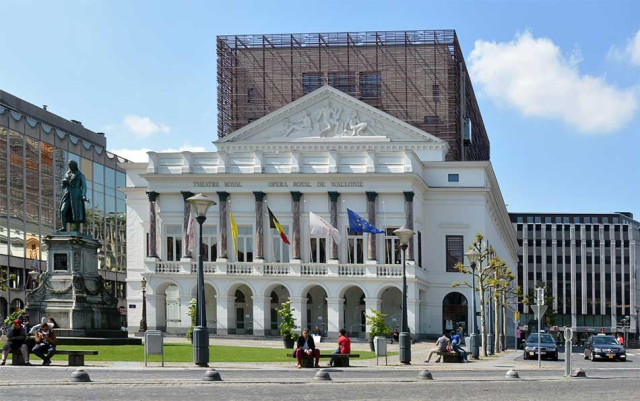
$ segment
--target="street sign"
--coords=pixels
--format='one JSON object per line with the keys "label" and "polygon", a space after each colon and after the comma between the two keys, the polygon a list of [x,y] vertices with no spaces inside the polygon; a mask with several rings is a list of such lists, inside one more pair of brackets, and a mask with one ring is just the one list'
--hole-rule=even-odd
{"label": "street sign", "polygon": [[514,322],[519,322],[520,318],[520,313],[519,311],[515,311],[513,315],[514,317]]}
{"label": "street sign", "polygon": [[538,319],[543,316],[546,311],[548,306],[546,305],[531,305],[531,308],[534,313],[535,320],[536,319]]}

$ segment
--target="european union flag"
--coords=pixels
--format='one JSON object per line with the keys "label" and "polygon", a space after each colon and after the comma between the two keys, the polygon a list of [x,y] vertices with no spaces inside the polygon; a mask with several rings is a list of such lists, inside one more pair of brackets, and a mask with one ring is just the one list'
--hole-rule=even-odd
{"label": "european union flag", "polygon": [[364,219],[350,209],[347,209],[349,220],[349,227],[350,231],[355,232],[366,232],[374,234],[378,234],[383,233],[383,231],[373,226]]}

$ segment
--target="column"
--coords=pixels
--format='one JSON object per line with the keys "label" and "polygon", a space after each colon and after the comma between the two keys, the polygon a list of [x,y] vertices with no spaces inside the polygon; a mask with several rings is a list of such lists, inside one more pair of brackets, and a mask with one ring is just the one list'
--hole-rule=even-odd
{"label": "column", "polygon": [[180,319],[179,332],[181,333],[186,332],[191,325],[191,317],[187,315],[186,311],[190,310],[189,309],[190,302],[193,297],[190,295],[186,295],[182,294],[179,299],[180,301]]}
{"label": "column", "polygon": [[255,203],[256,225],[256,251],[255,255],[256,259],[264,260],[264,233],[263,224],[264,220],[263,215],[263,202],[265,194],[266,193],[257,191],[253,192],[255,197]]}
{"label": "column", "polygon": [[[306,328],[307,323],[306,318],[302,318],[306,316],[306,311],[307,297],[290,297],[289,299],[291,302],[291,308],[296,309],[292,311],[296,324],[301,328]],[[301,330],[300,328],[300,334]]]}
{"label": "column", "polygon": [[[404,192],[405,204],[405,214],[406,218],[405,227],[406,228],[413,230],[413,204],[414,192],[410,191],[406,191],[408,192]],[[407,250],[407,261],[414,261],[414,240],[412,239],[409,243]]]}
{"label": "column", "polygon": [[[375,203],[377,196],[377,192],[366,192],[367,202],[368,221],[371,225],[376,226],[376,210]],[[376,235],[369,233],[368,236],[368,260],[376,260]]]}
{"label": "column", "polygon": [[[337,202],[340,195],[339,192],[330,191],[332,192],[328,192],[329,197],[330,201],[330,224],[334,227],[340,231],[338,224],[338,209]],[[331,239],[330,238],[331,243],[330,254],[330,260],[338,260],[338,244]]]}
{"label": "column", "polygon": [[[365,303],[365,314],[369,315],[372,313],[370,309],[375,309],[379,311],[381,310],[382,300],[378,298],[366,298],[364,299]],[[367,320],[366,331],[367,335],[367,337],[370,332],[370,325]]]}
{"label": "column", "polygon": [[[183,252],[182,254],[184,258],[192,258],[191,251],[189,247],[189,235],[188,228],[191,208],[189,202],[186,200],[194,195],[194,193],[189,191],[181,191],[183,198],[184,203],[183,208]],[[195,218],[193,224],[196,224]],[[195,228],[194,231],[195,234]]]}
{"label": "column", "polygon": [[407,324],[411,333],[413,333],[417,337],[420,333],[418,332],[419,310],[420,301],[413,297],[407,300]]}
{"label": "column", "polygon": [[[229,193],[221,191],[223,192],[218,192],[219,200],[219,219],[220,241],[220,251],[219,258],[223,259],[227,259],[227,218],[227,201]],[[218,320],[220,323],[220,318]],[[218,330],[218,335],[220,332]],[[226,326],[226,319],[225,324]],[[226,327],[225,332],[226,334]]]}
{"label": "column", "polygon": [[270,324],[270,305],[271,297],[252,296],[253,302],[253,335],[258,336],[263,336],[269,334],[271,329]]}
{"label": "column", "polygon": [[327,303],[328,321],[327,323],[328,337],[333,339],[338,337],[338,331],[342,327],[344,320],[344,313],[343,306],[344,302],[343,298],[337,297],[327,297]]}
{"label": "column", "polygon": [[301,260],[301,249],[300,234],[301,230],[300,221],[300,201],[302,196],[302,192],[295,192],[291,191],[292,203],[293,220],[292,253],[292,259]]}
{"label": "column", "polygon": [[[220,295],[216,295],[217,321],[217,335],[227,335],[229,332],[229,316],[233,316],[235,319],[235,312],[234,308],[235,298],[234,296]],[[235,328],[235,325],[232,326]]]}
{"label": "column", "polygon": [[153,191],[146,192],[150,203],[149,206],[149,248],[148,252],[150,258],[158,258],[157,251],[156,211],[156,201],[160,193]]}

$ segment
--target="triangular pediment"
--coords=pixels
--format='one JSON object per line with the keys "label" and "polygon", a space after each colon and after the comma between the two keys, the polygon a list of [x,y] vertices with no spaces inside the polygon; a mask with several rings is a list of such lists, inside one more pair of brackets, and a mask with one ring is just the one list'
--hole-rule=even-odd
{"label": "triangular pediment", "polygon": [[330,143],[350,142],[367,143],[412,142],[423,144],[428,143],[437,147],[449,147],[445,141],[388,114],[330,86],[324,86],[214,142],[219,146],[232,143],[236,145],[242,144],[287,143],[299,142]]}

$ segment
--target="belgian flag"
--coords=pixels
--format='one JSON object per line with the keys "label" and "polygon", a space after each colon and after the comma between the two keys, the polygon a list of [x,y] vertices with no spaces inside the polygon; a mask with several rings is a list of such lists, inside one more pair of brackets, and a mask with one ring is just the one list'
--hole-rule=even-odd
{"label": "belgian flag", "polygon": [[267,207],[269,215],[270,227],[271,228],[275,228],[278,232],[282,240],[285,244],[290,245],[290,243],[284,231],[284,230],[277,219],[272,212],[269,207]]}

